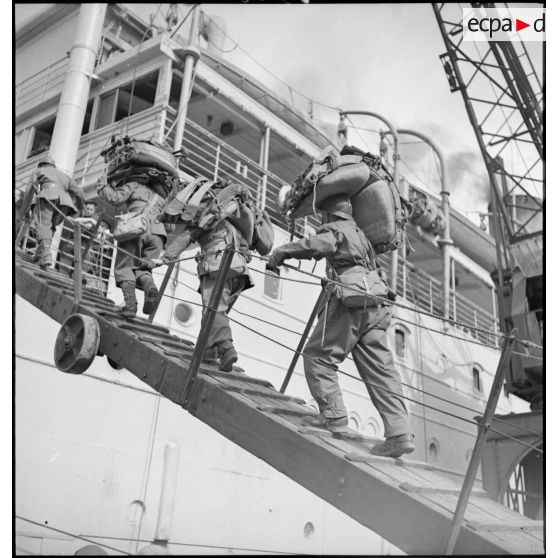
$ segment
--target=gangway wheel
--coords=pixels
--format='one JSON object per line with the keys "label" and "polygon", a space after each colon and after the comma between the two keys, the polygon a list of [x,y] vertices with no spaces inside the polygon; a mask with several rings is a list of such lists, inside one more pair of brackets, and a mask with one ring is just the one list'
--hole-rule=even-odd
{"label": "gangway wheel", "polygon": [[91,365],[98,351],[100,340],[100,331],[98,323],[94,318],[81,314],[72,314],[64,322],[56,338],[54,349],[54,361],[56,366],[60,371],[73,374],[81,374]]}

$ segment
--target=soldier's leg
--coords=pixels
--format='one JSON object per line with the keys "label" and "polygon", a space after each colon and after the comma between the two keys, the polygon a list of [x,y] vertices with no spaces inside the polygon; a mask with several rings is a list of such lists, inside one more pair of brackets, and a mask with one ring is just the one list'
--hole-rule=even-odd
{"label": "soldier's leg", "polygon": [[[230,298],[233,287],[233,279],[230,277],[226,279],[221,297],[219,299],[212,326],[209,333],[204,358],[209,361],[213,359],[217,356],[221,359],[221,369],[225,365],[226,369],[231,370],[233,362],[236,362],[237,358],[232,339],[232,333],[229,320],[226,313],[229,308],[228,302]],[[201,287],[202,301],[205,313],[211,299],[211,295],[216,282],[214,277],[206,275],[201,277]]]}
{"label": "soldier's leg", "polygon": [[37,249],[35,255],[34,261],[38,261],[39,265],[43,268],[49,267],[52,263],[51,244],[53,233],[53,207],[45,200],[39,198],[33,210],[35,225],[35,230],[37,242]]}
{"label": "soldier's leg", "polygon": [[342,419],[346,420],[347,414],[337,376],[337,365],[344,360],[347,354],[351,351],[357,340],[356,335],[355,311],[345,307],[337,298],[332,297],[327,308],[321,311],[316,325],[312,334],[303,351],[305,374],[311,394],[318,404],[321,414],[327,419]]}
{"label": "soldier's leg", "polygon": [[139,256],[139,238],[118,243],[115,260],[115,278],[116,286],[122,289],[124,300],[124,305],[121,309],[121,314],[126,317],[134,317],[137,311],[137,301],[135,293],[135,269],[137,266],[137,259],[133,256]]}
{"label": "soldier's leg", "polygon": [[35,222],[36,239],[39,242],[43,240],[52,240],[52,229],[53,207],[45,200],[39,198],[33,209],[33,214]]}
{"label": "soldier's leg", "polygon": [[[144,292],[144,304],[142,310],[144,314],[149,314],[155,309],[158,297],[158,290],[155,284],[151,271],[139,267],[135,269],[136,283]],[[154,259],[158,258],[163,250],[164,244],[164,238],[160,236],[149,233],[144,233],[140,240],[140,254],[143,259]],[[141,262],[137,262],[138,266],[141,266]]]}
{"label": "soldier's leg", "polygon": [[366,383],[366,387],[373,403],[382,418],[386,438],[412,433],[408,413],[404,402],[400,375],[394,366],[392,354],[387,345],[387,332],[391,319],[391,309],[387,307],[380,307],[367,310],[368,318],[364,320],[360,338],[352,352],[356,366],[360,375]]}

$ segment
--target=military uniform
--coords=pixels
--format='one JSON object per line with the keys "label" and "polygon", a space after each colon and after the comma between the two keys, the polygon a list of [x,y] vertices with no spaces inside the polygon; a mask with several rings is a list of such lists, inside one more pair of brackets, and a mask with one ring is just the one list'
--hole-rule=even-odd
{"label": "military uniform", "polygon": [[152,205],[146,217],[147,225],[147,230],[138,237],[119,242],[119,246],[123,250],[117,250],[115,261],[115,284],[123,289],[125,305],[129,309],[122,312],[126,315],[134,315],[136,305],[134,289],[136,285],[142,288],[146,294],[146,302],[143,309],[143,313],[150,313],[156,303],[158,293],[154,283],[151,271],[145,268],[145,263],[140,260],[153,259],[158,258],[163,250],[167,236],[164,224],[158,222],[157,217],[164,204],[164,200],[138,178],[113,187],[101,182],[98,187],[98,196],[112,205],[122,209],[121,214],[127,213],[138,214],[144,211],[154,195],[158,198]]}
{"label": "military uniform", "polygon": [[[242,253],[235,252],[224,286],[204,353],[204,360],[209,361],[218,356],[221,360],[222,369],[231,369],[236,357],[229,320],[227,315],[237,299],[244,290],[251,288],[254,284],[249,273],[247,265],[251,259],[248,243],[235,226],[226,220],[222,220],[211,230],[203,230],[199,228],[190,228],[176,238],[166,249],[163,259],[169,261],[177,258],[191,244],[195,242],[200,246],[201,251],[197,259],[200,284],[199,290],[205,312],[209,303],[223,255],[222,250],[231,244]],[[217,251],[221,253],[211,254]]]}
{"label": "military uniform", "polygon": [[[61,213],[67,216],[73,216],[78,213],[76,202],[80,209],[83,204],[83,194],[70,177],[55,167],[54,162],[50,158],[43,162],[39,163],[39,168],[33,173],[32,181],[40,188],[32,204],[35,223],[35,229],[38,246],[37,252],[35,257],[43,268],[51,264],[51,258],[50,248],[53,234],[55,229],[63,220]],[[56,211],[55,207],[61,211]]]}
{"label": "military uniform", "polygon": [[[373,306],[351,308],[344,305],[340,298],[332,294],[333,289],[329,283],[327,303],[320,311],[317,323],[303,352],[305,372],[310,391],[320,409],[319,421],[311,421],[307,424],[328,427],[332,430],[344,431],[348,423],[347,414],[337,376],[338,365],[351,353],[360,376],[365,382],[370,397],[382,419],[387,439],[396,439],[401,436],[412,436],[409,418],[402,396],[401,379],[394,367],[392,355],[387,345],[387,332],[391,319],[391,307],[382,301]],[[286,244],[276,249],[270,259],[272,266],[278,266],[287,258],[318,259],[326,258],[329,270],[333,269],[332,278],[336,278],[349,268],[361,268],[364,274],[373,263],[373,249],[350,215],[335,214],[340,218],[322,225],[312,237]]]}

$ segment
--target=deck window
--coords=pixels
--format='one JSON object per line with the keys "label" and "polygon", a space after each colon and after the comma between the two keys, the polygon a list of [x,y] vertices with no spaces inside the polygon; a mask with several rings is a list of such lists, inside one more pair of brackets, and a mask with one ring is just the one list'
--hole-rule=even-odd
{"label": "deck window", "polygon": [[120,120],[130,115],[131,116],[152,107],[154,104],[157,86],[158,72],[154,72],[118,88],[101,97],[97,119],[96,128],[100,128],[107,125]]}
{"label": "deck window", "polygon": [[438,441],[433,439],[434,440],[431,440],[428,446],[428,461],[432,462],[436,462],[438,459],[440,451],[439,445]]}
{"label": "deck window", "polygon": [[400,328],[395,328],[395,352],[398,357],[402,359],[406,359],[406,338],[405,331]]}
{"label": "deck window", "polygon": [[271,270],[266,270],[264,282],[264,295],[269,298],[276,301],[280,302],[282,299],[282,294],[281,281],[279,273]]}
{"label": "deck window", "polygon": [[482,387],[481,380],[480,369],[476,367],[472,367],[472,371],[473,387],[475,391],[480,392],[482,392]]}
{"label": "deck window", "polygon": [[48,151],[52,137],[56,118],[52,117],[35,127],[35,132],[29,156],[32,157],[41,153]]}

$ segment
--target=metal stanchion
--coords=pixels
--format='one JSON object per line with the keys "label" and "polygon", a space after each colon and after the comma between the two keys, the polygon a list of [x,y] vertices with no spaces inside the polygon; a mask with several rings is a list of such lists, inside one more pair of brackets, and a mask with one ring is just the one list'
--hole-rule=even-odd
{"label": "metal stanchion", "polygon": [[77,221],[74,226],[74,232],[73,236],[74,246],[74,269],[73,273],[74,291],[74,301],[73,312],[76,313],[82,300],[82,268],[81,245],[81,224]]}
{"label": "metal stanchion", "polygon": [[304,331],[299,341],[296,351],[293,356],[288,370],[279,392],[284,393],[287,387],[293,373],[299,357],[308,337],[310,331],[317,315],[317,314],[325,299],[326,293],[325,289],[322,289],[309,318]]}
{"label": "metal stanchion", "polygon": [[479,424],[479,431],[471,457],[455,511],[449,536],[445,551],[446,555],[452,555],[454,550],[468,503],[470,497],[481,458],[481,451],[488,433],[488,429],[491,425],[494,415],[500,394],[510,362],[513,344],[515,341],[515,336],[518,330],[514,328],[509,337],[504,338],[501,356],[498,365],[494,378],[491,390],[483,417]]}
{"label": "metal stanchion", "polygon": [[168,265],[168,266],[159,290],[157,300],[155,307],[148,317],[148,320],[151,324],[153,321],[155,316],[171,276],[174,268],[176,264],[173,262]]}
{"label": "metal stanchion", "polygon": [[94,227],[90,232],[90,237],[84,247],[82,255],[82,262],[84,262],[90,249],[93,242],[96,237],[99,227],[103,219],[104,215],[101,213]]}
{"label": "metal stanchion", "polygon": [[192,356],[192,360],[187,375],[180,393],[179,402],[181,406],[186,407],[189,403],[189,397],[201,363],[203,352],[206,346],[209,335],[223,290],[235,251],[233,246],[229,245],[224,251],[219,270],[209,303],[204,313],[199,336]]}

